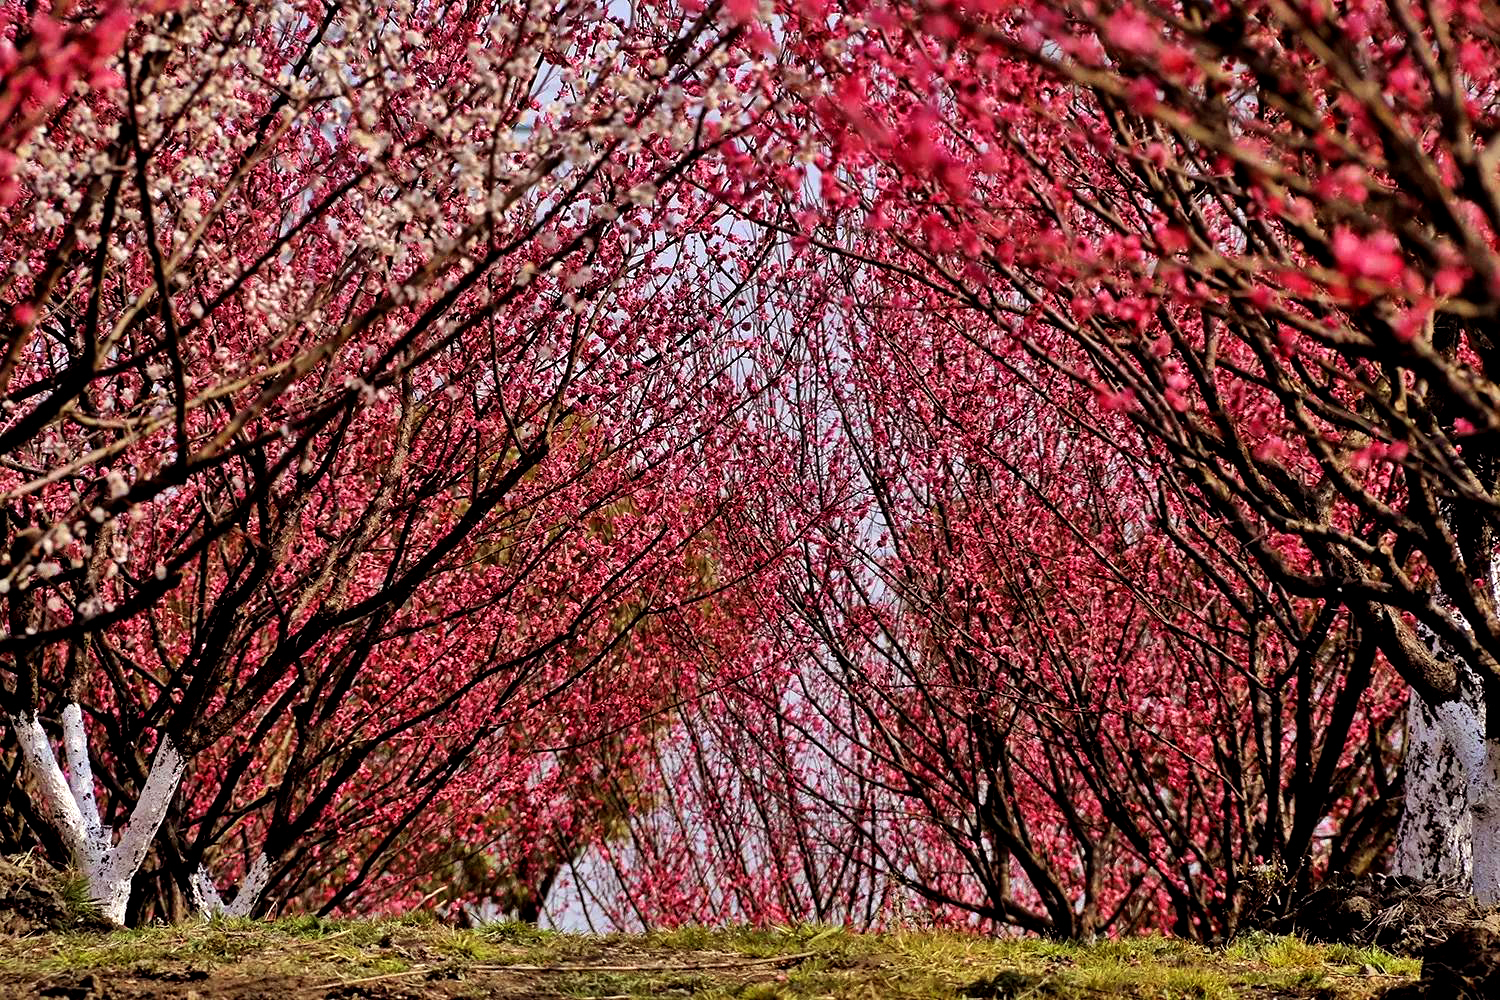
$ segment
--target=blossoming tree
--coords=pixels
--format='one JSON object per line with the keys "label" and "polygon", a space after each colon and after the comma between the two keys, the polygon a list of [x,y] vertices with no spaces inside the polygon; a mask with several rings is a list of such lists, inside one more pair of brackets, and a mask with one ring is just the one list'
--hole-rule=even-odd
{"label": "blossoming tree", "polygon": [[[1097,415],[1092,390],[1032,364],[1003,328],[981,329],[965,305],[915,290],[905,277],[859,263],[834,270],[820,269],[786,281],[764,335],[797,364],[775,403],[797,457],[839,499],[837,517],[808,518],[805,493],[784,492],[782,523],[809,524],[755,618],[770,647],[763,668],[701,697],[662,755],[659,782],[674,808],[630,815],[631,844],[606,858],[620,895],[597,908],[615,922],[820,919],[875,924],[908,917],[1069,937],[1160,928],[1209,940],[1233,933],[1247,921],[1267,920],[1329,870],[1360,872],[1380,864],[1393,838],[1401,687],[1338,601],[1300,599],[1222,549],[1226,533],[1179,544],[1180,504],[1122,442],[1138,441],[1123,414]],[[756,524],[744,524],[738,537],[766,537]],[[983,348],[953,334],[963,324]]]}
{"label": "blossoming tree", "polygon": [[[503,876],[533,894],[593,840],[624,889],[608,905],[638,918],[883,919],[897,883],[939,915],[1067,935],[1163,922],[1202,936],[1233,929],[1249,867],[1269,859],[1297,872],[1379,856],[1392,794],[1405,792],[1396,866],[1418,876],[1463,874],[1483,900],[1500,898],[1500,626],[1494,582],[1498,407],[1486,330],[1498,298],[1494,14],[1468,0],[1038,3],[985,0],[605,3],[211,2],[0,2],[0,669],[16,757],[9,803],[52,853],[79,866],[107,917],[413,900],[441,866],[492,848],[513,853]],[[1404,737],[1392,725],[1389,667],[1412,693]],[[555,828],[553,857],[493,846]],[[1385,778],[1403,737],[1405,787]]]}
{"label": "blossoming tree", "polygon": [[[1492,9],[1465,2],[1033,3],[977,2],[845,6],[801,23],[800,34],[838,38],[803,48],[827,88],[799,93],[808,115],[826,124],[819,194],[805,202],[804,241],[880,259],[1002,329],[1032,358],[1094,394],[1096,410],[1125,417],[1179,505],[1164,522],[1193,549],[1212,543],[1294,597],[1338,604],[1410,687],[1403,820],[1395,867],[1416,877],[1463,876],[1484,901],[1500,899],[1500,622],[1495,608],[1496,401],[1489,319],[1497,308],[1496,25]],[[954,329],[983,347],[982,325]]]}
{"label": "blossoming tree", "polygon": [[[360,882],[411,816],[446,798],[477,807],[458,777],[482,757],[524,786],[516,759],[500,761],[523,704],[536,708],[602,660],[640,618],[688,600],[687,553],[716,512],[696,499],[697,471],[716,462],[701,434],[735,414],[733,282],[719,271],[730,241],[692,180],[717,149],[760,119],[768,100],[725,67],[744,65],[741,22],[664,4],[625,19],[608,7],[522,2],[502,4],[61,4],[0,7],[0,294],[5,353],[0,365],[5,705],[43,837],[81,869],[107,918],[126,919],[134,877],[157,845],[158,880],[207,912],[251,913],[270,886],[290,886],[319,863],[318,837],[359,814],[342,808],[351,793],[393,832],[343,860],[347,878]],[[238,843],[235,894],[225,903],[202,863]],[[609,545],[587,531],[603,511],[614,512]],[[732,247],[753,269],[754,245]]]}

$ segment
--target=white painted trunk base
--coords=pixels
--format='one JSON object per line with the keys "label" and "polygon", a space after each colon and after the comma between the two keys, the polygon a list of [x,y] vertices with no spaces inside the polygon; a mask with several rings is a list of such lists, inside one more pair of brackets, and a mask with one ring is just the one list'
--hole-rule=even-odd
{"label": "white painted trunk base", "polygon": [[270,874],[270,863],[264,854],[258,854],[240,881],[234,900],[225,904],[209,872],[202,866],[191,878],[191,902],[200,915],[207,919],[218,917],[250,917],[268,882]]}
{"label": "white painted trunk base", "polygon": [[1447,731],[1430,707],[1413,695],[1408,708],[1406,744],[1404,750],[1405,778],[1405,798],[1397,835],[1394,872],[1426,882],[1435,880],[1469,882],[1472,865],[1472,832],[1467,797],[1467,780],[1464,765],[1448,738]]}
{"label": "white painted trunk base", "polygon": [[1406,796],[1397,838],[1395,871],[1424,881],[1446,880],[1468,887],[1482,905],[1500,903],[1500,740],[1485,739],[1485,709],[1476,678],[1469,677],[1461,686],[1461,698],[1433,707],[1413,697],[1408,712],[1408,731],[1405,752]]}
{"label": "white painted trunk base", "polygon": [[9,718],[22,750],[24,768],[34,784],[41,806],[52,818],[89,886],[90,894],[104,918],[118,925],[124,923],[133,878],[143,863],[184,773],[186,761],[168,738],[162,738],[141,794],[119,839],[100,820],[89,759],[87,736],[80,707],[71,703],[62,710],[64,753],[69,773],[65,776],[48,738],[34,713]]}
{"label": "white painted trunk base", "polygon": [[1470,776],[1469,791],[1473,849],[1472,866],[1472,887],[1476,899],[1485,906],[1500,903],[1500,740],[1484,740],[1482,750]]}

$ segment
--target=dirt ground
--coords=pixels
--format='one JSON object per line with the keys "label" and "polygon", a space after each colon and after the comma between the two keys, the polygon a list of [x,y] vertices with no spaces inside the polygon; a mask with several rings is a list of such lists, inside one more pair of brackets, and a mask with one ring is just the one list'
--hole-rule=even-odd
{"label": "dirt ground", "polygon": [[518,924],[459,930],[421,914],[390,920],[331,921],[302,916],[274,921],[229,921],[108,931],[92,918],[82,884],[29,859],[0,859],[0,999],[65,998],[72,1000],[569,1000],[635,1000],[648,997],[741,1000],[1090,1000],[1105,997],[1180,1000],[1373,1000],[1388,989],[1414,983],[1422,964],[1367,943],[1315,944],[1296,936],[1256,933],[1221,949],[1162,938],[1138,938],[1085,945],[917,930],[861,935],[833,927],[684,929],[639,935],[558,934]]}
{"label": "dirt ground", "polygon": [[[758,958],[731,951],[693,950],[666,955],[618,941],[568,948],[565,960],[551,961],[526,942],[432,926],[354,924],[318,932],[303,928],[236,926],[206,927],[174,937],[168,933],[111,935],[99,942],[50,936],[0,946],[0,996],[71,998],[75,1000],[258,1000],[262,998],[318,998],[324,1000],[449,1000],[488,998],[615,997],[662,995],[776,996],[777,980],[808,956],[798,954]],[[60,955],[68,967],[58,968]]]}
{"label": "dirt ground", "polygon": [[[310,946],[304,942],[288,948],[265,943],[253,953],[222,961],[163,958],[127,965],[100,964],[42,974],[0,973],[0,996],[109,1000],[259,1000],[263,998],[319,998],[323,1000],[423,1000],[678,995],[775,996],[776,980],[787,978],[781,970],[799,961],[795,957],[754,960],[733,953],[703,952],[682,955],[670,963],[620,946],[601,949],[592,962],[582,957],[561,965],[497,964],[455,958],[448,950],[432,950],[422,934],[389,934],[389,944],[378,945],[355,957],[329,940]],[[258,941],[264,936],[255,931],[230,931],[221,932],[231,944],[237,937]],[[376,971],[384,960],[407,966],[394,971]],[[759,995],[750,988],[761,984],[768,988]]]}
{"label": "dirt ground", "polygon": [[1370,949],[1309,944],[1296,938],[1262,936],[1219,950],[1156,938],[1081,946],[1035,941],[999,941],[927,931],[865,936],[830,928],[710,931],[697,928],[640,936],[551,935],[515,925],[463,931],[424,921],[338,922],[293,919],[267,923],[238,922],[100,933],[84,930],[31,934],[0,942],[0,997],[90,1000],[259,1000],[263,998],[316,998],[320,1000],[632,1000],[645,997],[762,1000],[859,1000],[961,998],[972,1000],[1080,1000],[1104,997],[1229,1000],[1369,1000],[1417,975],[1417,962]]}

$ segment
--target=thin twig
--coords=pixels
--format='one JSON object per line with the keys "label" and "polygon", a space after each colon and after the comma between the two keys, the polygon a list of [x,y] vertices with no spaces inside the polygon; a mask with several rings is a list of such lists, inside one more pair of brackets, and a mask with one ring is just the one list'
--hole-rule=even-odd
{"label": "thin twig", "polygon": [[416,975],[423,975],[432,971],[434,967],[418,967],[413,969],[350,980],[338,980],[306,988],[313,992],[322,991],[371,983]]}

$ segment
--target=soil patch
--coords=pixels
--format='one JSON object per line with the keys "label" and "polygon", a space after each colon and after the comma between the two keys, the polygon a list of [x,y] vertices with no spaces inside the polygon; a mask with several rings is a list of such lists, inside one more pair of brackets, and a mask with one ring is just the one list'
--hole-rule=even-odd
{"label": "soil patch", "polygon": [[1470,929],[1500,930],[1500,908],[1483,908],[1455,883],[1423,883],[1401,876],[1372,875],[1353,878],[1334,878],[1313,892],[1295,909],[1289,925],[1278,929],[1292,931],[1315,941],[1379,947],[1397,954],[1420,957],[1458,932]]}
{"label": "soil patch", "polygon": [[[66,969],[29,980],[25,974],[0,972],[0,996],[78,1000],[356,1000],[537,1000],[567,997],[685,996],[776,997],[776,983],[787,980],[786,972],[812,957],[808,952],[761,958],[730,952],[707,951],[645,957],[629,946],[599,949],[591,960],[582,954],[547,963],[525,961],[481,962],[451,954],[452,932],[440,931],[440,948],[427,933],[385,934],[385,944],[375,943],[357,951],[331,942],[307,941],[301,949],[270,939],[258,950],[247,949],[222,961],[181,960],[169,954],[124,967],[109,961],[98,961],[95,969]],[[527,957],[526,949],[505,949],[508,958]],[[407,967],[378,972],[395,964]],[[754,993],[761,984],[770,992]]]}
{"label": "soil patch", "polygon": [[1423,960],[1421,978],[1416,982],[1393,987],[1382,996],[1382,1000],[1494,1000],[1500,996],[1500,932],[1481,926],[1471,926],[1456,931],[1444,941],[1428,948]]}
{"label": "soil patch", "polygon": [[655,1000],[955,1000],[962,997],[990,1000],[1099,1000],[1108,996],[1147,1000],[1373,1000],[1384,988],[1414,980],[1419,963],[1372,949],[1311,944],[1298,938],[1258,935],[1222,949],[1157,937],[1080,944],[982,937],[934,930],[859,935],[834,927],[684,929],[639,935],[557,934],[516,925],[459,929],[416,918],[380,921],[338,921],[292,918],[269,922],[231,921],[109,932],[51,932],[0,941],[0,997],[19,1000],[261,1000]]}
{"label": "soil patch", "polygon": [[83,885],[36,858],[0,858],[0,937],[17,937],[52,931],[86,928],[102,929],[107,926],[83,904]]}

